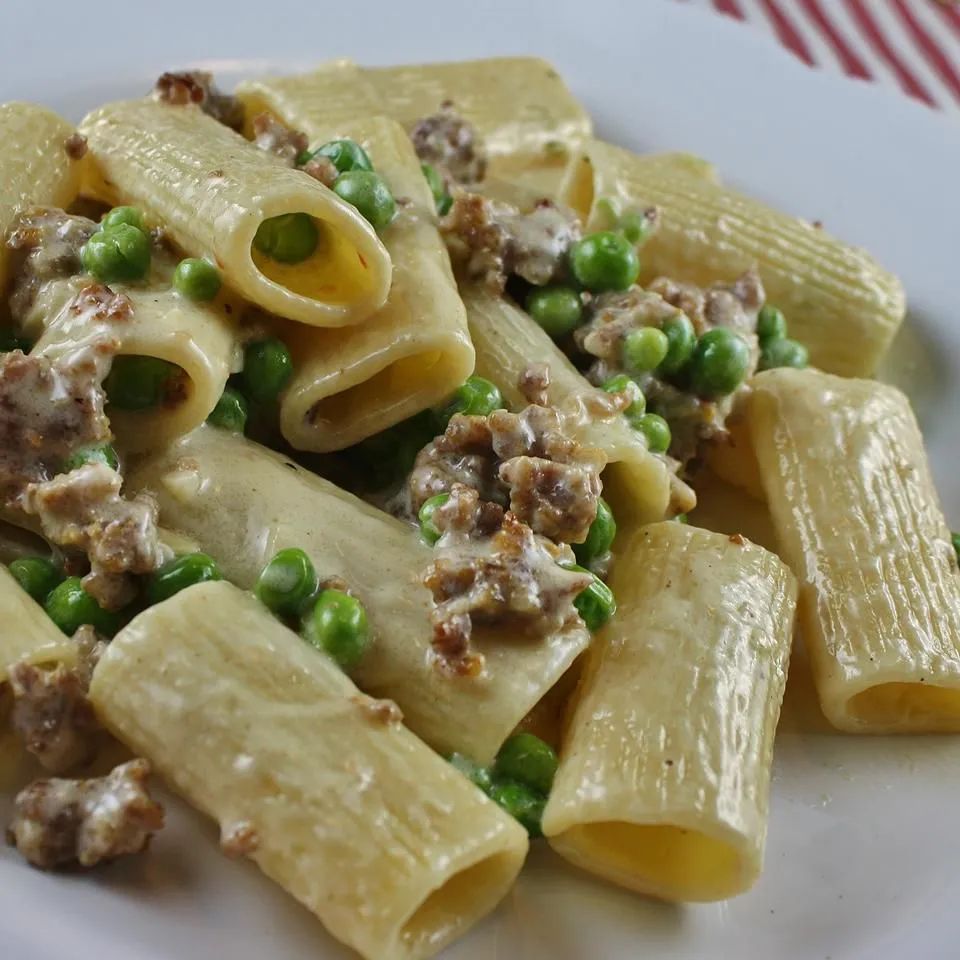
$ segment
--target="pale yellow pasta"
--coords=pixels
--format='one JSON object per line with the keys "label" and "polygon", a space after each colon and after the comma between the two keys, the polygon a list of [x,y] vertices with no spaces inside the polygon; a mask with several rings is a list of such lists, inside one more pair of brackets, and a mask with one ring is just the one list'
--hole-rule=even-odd
{"label": "pale yellow pasta", "polygon": [[597,140],[590,140],[574,163],[560,197],[585,218],[590,229],[604,225],[605,214],[596,201],[608,197],[627,206],[657,206],[661,212],[661,228],[643,247],[641,283],[660,274],[702,285],[731,280],[752,266],[758,269],[770,301],[785,312],[790,334],[808,348],[812,364],[841,375],[871,374],[885,353],[905,315],[905,295],[898,279],[878,265],[866,252],[836,240],[817,226],[773,209],[682,166],[653,157],[638,156],[625,149]]}
{"label": "pale yellow pasta", "polygon": [[271,81],[257,83],[256,102],[267,106],[286,123],[306,133],[315,145],[342,136],[360,142],[396,197],[405,198],[393,222],[380,234],[393,263],[393,281],[386,305],[361,326],[338,330],[290,329],[284,336],[294,355],[294,374],[281,403],[281,425],[285,437],[295,448],[326,452],[349,446],[447,398],[473,371],[474,353],[467,331],[466,316],[451,270],[448,254],[437,228],[433,197],[407,135],[395,121],[380,117],[331,124],[326,115],[328,101],[283,82],[275,97]]}
{"label": "pale yellow pasta", "polygon": [[530,363],[546,363],[550,370],[549,403],[568,408],[578,401],[583,414],[576,428],[580,441],[604,451],[610,461],[603,474],[604,494],[610,501],[618,518],[631,523],[654,522],[671,514],[692,509],[695,499],[692,491],[672,474],[664,458],[650,454],[641,435],[632,429],[621,415],[606,419],[589,415],[590,396],[606,397],[586,381],[544,331],[523,311],[479,286],[463,289],[471,335],[477,352],[477,373],[497,383],[509,405],[519,407],[526,403],[518,386],[519,377]]}
{"label": "pale yellow pasta", "polygon": [[[390,258],[371,227],[359,213],[316,180],[286,166],[270,154],[259,149],[194,106],[171,106],[146,99],[109,104],[88,116],[80,127],[88,139],[92,157],[85,189],[102,200],[137,204],[189,254],[213,259],[228,284],[253,303],[280,316],[315,326],[342,326],[362,322],[385,302],[391,281]],[[308,213],[318,228],[320,241],[315,252],[303,262],[284,265],[253,248],[254,236],[265,219],[292,213]]]}
{"label": "pale yellow pasta", "polygon": [[210,427],[204,427],[165,450],[152,455],[127,471],[129,490],[149,490],[158,498],[163,526],[187,535],[218,560],[227,579],[249,588],[276,550],[300,546],[312,559],[321,577],[342,577],[366,607],[373,637],[372,648],[351,676],[365,692],[394,699],[403,709],[408,727],[441,752],[459,751],[487,763],[516,725],[564,673],[590,640],[580,624],[536,642],[503,630],[476,631],[476,645],[487,663],[481,677],[453,677],[438,669],[431,656],[430,594],[419,580],[432,558],[432,551],[419,540],[418,532],[339,488],[258,445]]}
{"label": "pale yellow pasta", "polygon": [[132,309],[129,317],[116,322],[96,319],[96,305],[77,311],[73,299],[92,281],[82,276],[64,280],[53,280],[42,286],[24,323],[24,333],[38,338],[33,352],[52,357],[68,355],[107,336],[115,343],[117,355],[154,357],[175,364],[187,375],[174,401],[136,412],[110,408],[111,426],[127,452],[149,448],[181,436],[203,423],[218,401],[227,382],[236,349],[235,336],[223,303],[196,303],[173,291],[168,280],[149,286],[115,284],[112,289],[129,297]]}
{"label": "pale yellow pasta", "polygon": [[44,611],[20,586],[4,565],[0,565],[0,623],[4,624],[0,632],[0,688],[6,679],[10,667],[19,662],[26,662],[34,664],[74,663],[76,659],[76,648],[69,638],[62,633]]}
{"label": "pale yellow pasta", "polygon": [[867,380],[844,379],[814,371],[781,369],[757,376],[749,408],[750,426],[766,496],[782,554],[800,579],[801,623],[823,712],[836,727],[852,733],[960,732],[960,577],[950,535],[931,477],[919,429],[907,398],[895,388]]}
{"label": "pale yellow pasta", "polygon": [[416,960],[432,956],[493,908],[506,893],[522,866],[528,844],[524,829],[404,727],[394,704],[365,698],[335,664],[274,618],[254,597],[225,582],[197,585],[142,613],[114,639],[95,671],[90,696],[101,719],[122,742],[144,757],[191,803],[219,821],[222,847],[235,855],[244,854],[321,919],[329,932],[370,960]]}
{"label": "pale yellow pasta", "polygon": [[76,198],[80,185],[82,160],[68,153],[67,141],[74,133],[73,126],[45,108],[31,104],[11,102],[0,104],[0,291],[4,288],[7,278],[7,264],[9,253],[5,239],[19,212],[30,206],[66,207]]}
{"label": "pale yellow pasta", "polygon": [[594,641],[574,701],[557,775],[544,816],[543,829],[554,849],[572,863],[625,887],[669,900],[713,901],[742,893],[755,882],[762,866],[774,735],[785,685],[796,594],[795,578],[774,555],[748,542],[669,521],[636,530],[618,551],[611,584],[620,605],[616,618]]}

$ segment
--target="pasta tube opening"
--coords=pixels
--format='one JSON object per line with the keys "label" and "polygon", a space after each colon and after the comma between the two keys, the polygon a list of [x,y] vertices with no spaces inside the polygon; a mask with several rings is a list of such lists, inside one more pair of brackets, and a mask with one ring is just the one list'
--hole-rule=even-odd
{"label": "pasta tube opening", "polygon": [[480,917],[490,912],[503,897],[504,890],[510,885],[518,870],[517,856],[513,850],[500,850],[454,875],[440,887],[431,893],[405,922],[398,935],[405,954],[415,958],[431,954],[458,937]]}
{"label": "pasta tube opening", "polygon": [[918,682],[888,682],[866,689],[850,698],[846,706],[847,713],[854,722],[871,728],[911,732],[946,733],[960,731],[960,690]]}
{"label": "pasta tube opening", "polygon": [[550,842],[557,850],[573,862],[587,869],[602,864],[602,872],[627,888],[668,900],[691,901],[710,901],[723,899],[741,892],[745,885],[745,877],[754,869],[732,843],[703,831],[672,824],[641,824],[618,821],[608,821],[576,826]]}

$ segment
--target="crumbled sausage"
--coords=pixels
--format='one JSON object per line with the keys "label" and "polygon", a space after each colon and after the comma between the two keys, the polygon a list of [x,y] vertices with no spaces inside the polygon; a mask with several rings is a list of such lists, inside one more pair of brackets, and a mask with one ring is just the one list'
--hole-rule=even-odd
{"label": "crumbled sausage", "polygon": [[236,859],[242,856],[248,856],[256,852],[260,845],[260,835],[252,823],[246,820],[242,820],[233,823],[225,824],[221,828],[220,846],[224,854],[231,859]]}
{"label": "crumbled sausage", "polygon": [[96,734],[99,728],[93,709],[87,698],[87,683],[79,672],[60,664],[49,670],[27,663],[20,663],[11,668],[8,681],[13,695],[12,725],[27,750],[35,756],[44,768],[53,773],[61,773],[91,759],[96,749]]}
{"label": "crumbled sausage", "polygon": [[540,201],[530,213],[522,213],[515,207],[476,194],[457,192],[451,209],[440,224],[452,258],[461,265],[470,279],[480,280],[494,291],[503,292],[508,275],[516,275],[535,285],[545,285],[561,274],[569,248],[581,237],[580,224],[574,214],[548,200]]}
{"label": "crumbled sausage", "polygon": [[50,869],[73,863],[88,868],[124,855],[139,853],[146,848],[153,834],[163,827],[164,808],[151,798],[147,789],[150,767],[146,760],[137,759],[116,767],[107,777],[78,780],[53,779],[36,781],[19,793],[15,800],[14,817],[7,834],[8,841],[33,865],[43,869]]}
{"label": "crumbled sausage", "polygon": [[529,363],[519,376],[517,386],[521,393],[529,404],[544,406],[548,404],[548,393],[550,385],[550,369],[548,363]]}
{"label": "crumbled sausage", "polygon": [[757,315],[765,300],[765,292],[758,274],[750,269],[731,284],[718,283],[704,289],[691,284],[678,282],[666,277],[657,278],[647,287],[651,292],[659,294],[667,302],[683,311],[691,320],[698,335],[718,326],[727,327],[743,335],[751,336],[755,333]]}
{"label": "crumbled sausage", "polygon": [[65,139],[64,144],[64,149],[68,157],[72,160],[79,160],[83,158],[87,152],[88,148],[87,138],[79,133],[75,132]]}
{"label": "crumbled sausage", "polygon": [[111,572],[100,569],[95,569],[86,574],[83,578],[82,583],[84,590],[93,597],[102,608],[109,611],[119,611],[134,601],[137,597],[139,590],[136,578],[128,573]]}
{"label": "crumbled sausage", "polygon": [[255,146],[278,157],[289,167],[295,167],[297,158],[308,148],[308,139],[305,134],[287,126],[270,113],[261,113],[254,118],[252,126]]}
{"label": "crumbled sausage", "polygon": [[399,725],[403,720],[403,714],[399,706],[393,701],[389,699],[376,699],[363,694],[359,694],[350,698],[351,702],[355,704],[370,721],[376,724],[384,726]]}
{"label": "crumbled sausage", "polygon": [[537,533],[564,542],[583,542],[594,519],[601,490],[600,473],[607,462],[603,452],[583,446],[569,434],[565,415],[555,408],[531,405],[518,414],[499,409],[486,417],[454,415],[445,432],[419,453],[408,482],[412,512],[416,512],[427,498],[448,491],[457,483],[476,489],[483,500],[507,506]]}
{"label": "crumbled sausage", "polygon": [[12,250],[10,308],[11,318],[16,325],[21,326],[25,323],[41,286],[49,280],[72,276],[82,271],[80,252],[83,246],[98,229],[98,225],[86,217],[70,215],[57,208],[35,207],[24,211],[14,223],[6,245]]}
{"label": "crumbled sausage", "polygon": [[88,555],[94,571],[117,574],[150,572],[162,562],[163,556],[157,529],[158,508],[155,502],[144,494],[128,501],[120,495],[122,477],[104,463],[88,463],[66,474],[28,486],[22,499],[25,511],[38,517],[46,537],[61,546],[79,549]]}
{"label": "crumbled sausage", "polygon": [[157,101],[175,106],[196,105],[219,122],[237,131],[242,129],[244,122],[244,110],[242,102],[238,98],[221,93],[216,87],[211,73],[204,71],[188,71],[186,72],[166,72],[159,77],[154,86],[152,96]]}
{"label": "crumbled sausage", "polygon": [[100,385],[103,373],[99,359],[88,350],[83,350],[72,356],[57,360],[15,351],[0,356],[0,500],[7,506],[14,506],[29,484],[42,482],[59,470],[63,461],[77,447],[105,442],[111,437],[109,423],[104,413],[104,395]]}
{"label": "crumbled sausage", "polygon": [[457,113],[452,102],[444,101],[437,113],[423,118],[414,125],[410,133],[410,139],[421,162],[432,164],[442,176],[457,183],[472,184],[481,181],[485,174],[487,164],[486,151],[474,127]]}
{"label": "crumbled sausage", "polygon": [[320,156],[312,158],[301,168],[304,173],[310,176],[328,188],[332,188],[339,175],[339,172],[333,162],[327,157]]}
{"label": "crumbled sausage", "polygon": [[446,672],[473,677],[483,670],[483,656],[470,648],[473,627],[480,624],[512,627],[528,636],[542,637],[582,623],[572,601],[591,583],[591,576],[562,568],[558,562],[570,558],[569,547],[560,547],[539,536],[511,512],[503,513],[499,524],[491,530],[489,505],[485,510],[476,491],[456,484],[448,501],[435,512],[434,521],[442,535],[436,547],[433,561],[424,573],[423,582],[431,592],[434,604],[431,614],[434,629],[433,648],[437,665]]}

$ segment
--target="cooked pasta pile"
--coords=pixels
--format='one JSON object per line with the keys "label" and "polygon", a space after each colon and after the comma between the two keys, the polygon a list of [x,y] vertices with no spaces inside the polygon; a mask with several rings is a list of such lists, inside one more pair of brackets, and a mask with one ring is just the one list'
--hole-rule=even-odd
{"label": "cooked pasta pile", "polygon": [[[685,154],[638,155],[593,137],[590,118],[549,64],[521,58],[377,69],[337,60],[306,75],[256,79],[227,95],[203,72],[164,74],[146,98],[102,106],[75,127],[37,105],[0,105],[0,613],[0,721],[18,735],[0,744],[32,754],[46,773],[17,793],[8,839],[36,867],[93,866],[144,851],[164,822],[152,775],[218,822],[225,854],[247,857],[318,916],[331,934],[371,960],[431,957],[496,906],[511,887],[535,838],[584,870],[641,893],[675,901],[719,900],[748,891],[763,868],[772,751],[798,621],[826,719],[847,733],[960,732],[960,573],[915,419],[902,393],[869,379],[905,316],[902,286],[865,253],[723,186],[710,164]],[[777,553],[698,519],[697,487],[741,487],[775,532]],[[134,756],[102,777],[90,765],[112,737]]]}

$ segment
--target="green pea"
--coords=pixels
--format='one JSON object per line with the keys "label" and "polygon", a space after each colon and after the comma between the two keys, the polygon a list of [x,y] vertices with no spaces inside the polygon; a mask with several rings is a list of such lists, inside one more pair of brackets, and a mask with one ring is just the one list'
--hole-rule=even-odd
{"label": "green pea", "polygon": [[690,361],[691,386],[696,394],[705,399],[713,399],[733,393],[744,380],[750,365],[750,350],[746,342],[729,328],[719,327],[708,331],[700,337]]}
{"label": "green pea", "polygon": [[549,794],[558,766],[558,756],[551,746],[540,738],[528,732],[520,732],[509,737],[499,750],[494,765],[493,773],[496,778],[520,783],[544,795]]}
{"label": "green pea", "polygon": [[[960,534],[952,533],[951,538],[952,545],[957,557],[958,563],[960,563]],[[12,564],[11,569],[12,571]]]}
{"label": "green pea", "polygon": [[318,577],[312,562],[305,552],[298,548],[288,548],[278,552],[260,573],[254,589],[255,594],[261,602],[276,614],[290,616],[299,615],[313,597],[318,587]]}
{"label": "green pea", "polygon": [[582,315],[582,304],[579,294],[570,287],[557,287],[533,288],[526,300],[526,310],[534,321],[553,339],[558,339],[572,332],[580,323]]}
{"label": "green pea", "polygon": [[369,646],[369,630],[366,612],[359,600],[335,589],[325,589],[319,594],[313,608],[307,615],[304,622],[304,637],[317,649],[325,652],[335,660],[343,670],[348,670],[357,665]]}
{"label": "green pea", "polygon": [[570,250],[570,264],[573,275],[579,284],[590,291],[597,292],[627,289],[636,281],[640,268],[638,255],[633,245],[620,234],[608,231],[593,234],[577,242]]}
{"label": "green pea", "polygon": [[292,374],[292,357],[285,344],[276,337],[250,342],[244,352],[243,381],[248,397],[258,403],[270,403],[275,401],[287,384]]}
{"label": "green pea", "polygon": [[769,304],[765,304],[759,312],[757,322],[757,334],[762,347],[769,341],[785,338],[788,330],[784,315],[781,310]]}
{"label": "green pea", "polygon": [[759,363],[760,370],[766,370],[783,367],[802,369],[808,365],[809,355],[806,347],[794,340],[786,338],[767,341],[762,347]]}
{"label": "green pea", "polygon": [[625,374],[619,374],[610,378],[602,384],[601,390],[612,393],[621,393],[629,390],[636,398],[623,413],[632,424],[644,414],[646,406],[646,400],[637,383]]}
{"label": "green pea", "polygon": [[267,256],[281,263],[296,264],[308,259],[315,251],[319,242],[319,232],[312,218],[307,213],[290,213],[267,219],[261,223],[255,235],[253,244],[256,249]]}
{"label": "green pea", "polygon": [[693,324],[687,316],[681,313],[664,321],[662,325],[662,329],[667,338],[668,346],[666,355],[658,367],[658,371],[667,376],[675,375],[687,364],[695,349],[697,340]]}
{"label": "green pea", "polygon": [[22,589],[26,592],[38,603],[43,603],[48,594],[64,579],[59,566],[50,559],[45,557],[24,557],[12,561],[8,567],[10,573],[16,580]]}
{"label": "green pea", "polygon": [[632,210],[625,213],[619,219],[617,228],[632,245],[637,246],[649,239],[653,232],[653,220],[640,211]]}
{"label": "green pea", "polygon": [[221,280],[219,272],[215,266],[207,260],[198,258],[186,258],[179,263],[173,275],[173,286],[182,295],[193,301],[209,301],[215,298],[221,287]]}
{"label": "green pea", "polygon": [[[593,582],[575,598],[574,605],[589,630],[595,632],[605,625],[615,614],[617,607],[613,592],[599,577],[593,575]],[[584,568],[577,565],[572,565],[567,568],[578,572],[591,573]]]}
{"label": "green pea", "polygon": [[653,413],[647,413],[634,422],[634,427],[645,436],[649,451],[653,453],[665,453],[669,448],[672,438],[670,427],[665,418]]}
{"label": "green pea", "polygon": [[244,433],[248,415],[248,404],[243,395],[237,390],[228,386],[224,390],[216,405],[207,418],[207,422],[216,427],[236,433]]}
{"label": "green pea", "polygon": [[494,784],[490,792],[490,797],[506,812],[516,819],[527,831],[532,838],[542,837],[542,817],[546,802],[545,798],[521,783],[503,782]]}
{"label": "green pea", "polygon": [[109,402],[119,409],[132,411],[148,409],[162,403],[168,383],[181,371],[176,365],[158,358],[146,356],[124,355],[115,358],[110,371],[104,382],[104,388]]}
{"label": "green pea", "polygon": [[617,527],[612,511],[607,503],[603,498],[598,498],[596,517],[590,527],[586,538],[583,543],[572,545],[579,564],[589,568],[591,563],[607,554],[610,549],[616,533]]}
{"label": "green pea", "polygon": [[503,398],[498,387],[487,379],[472,374],[452,396],[450,400],[440,413],[441,431],[453,415],[458,413],[467,415],[486,416],[495,410],[504,408]]}
{"label": "green pea", "polygon": [[182,590],[199,583],[223,579],[216,561],[207,554],[198,552],[176,557],[162,565],[151,574],[146,586],[145,594],[148,605],[153,605],[167,600]]}
{"label": "green pea", "polygon": [[373,165],[366,151],[357,143],[350,139],[338,139],[324,144],[310,154],[309,160],[320,156],[329,159],[340,173],[355,171],[373,171]]}
{"label": "green pea", "polygon": [[437,213],[442,216],[447,213],[452,205],[452,197],[447,191],[442,177],[432,165],[424,163],[421,168],[425,178],[432,192]]}
{"label": "green pea", "polygon": [[384,229],[393,219],[396,213],[396,205],[393,195],[384,180],[374,172],[367,170],[354,170],[340,175],[334,183],[333,190],[341,199],[355,207],[362,216],[378,231]]}
{"label": "green pea", "polygon": [[44,610],[62,632],[71,637],[82,625],[92,625],[98,632],[111,637],[119,627],[121,620],[120,614],[104,610],[91,595],[86,592],[79,577],[71,577],[64,580],[48,594],[44,603]]}
{"label": "green pea", "polygon": [[84,270],[103,283],[128,282],[143,279],[149,270],[151,255],[150,240],[144,232],[127,223],[120,223],[115,226],[95,233],[81,249],[81,260]]}
{"label": "green pea", "polygon": [[673,517],[673,521],[683,524],[688,524],[688,515],[685,513],[680,513]]}
{"label": "green pea", "polygon": [[624,364],[631,372],[640,373],[651,371],[657,368],[667,355],[669,344],[668,338],[664,332],[654,327],[643,327],[636,330],[631,331],[624,340],[622,347],[623,360]]}
{"label": "green pea", "polygon": [[492,787],[492,778],[488,769],[476,763],[467,756],[454,752],[447,758],[449,763],[484,792],[489,793]]}
{"label": "green pea", "polygon": [[123,224],[131,226],[145,233],[146,229],[141,211],[137,208],[132,206],[120,206],[113,208],[104,215],[100,223],[100,230],[106,230]]}
{"label": "green pea", "polygon": [[119,470],[119,459],[115,449],[112,444],[106,443],[99,445],[84,447],[74,452],[64,463],[62,471],[66,473],[88,464],[102,463],[114,470]]}
{"label": "green pea", "polygon": [[450,495],[446,493],[441,493],[426,500],[422,505],[418,514],[422,539],[427,543],[433,545],[442,535],[433,522],[433,517],[437,509],[449,500]]}

